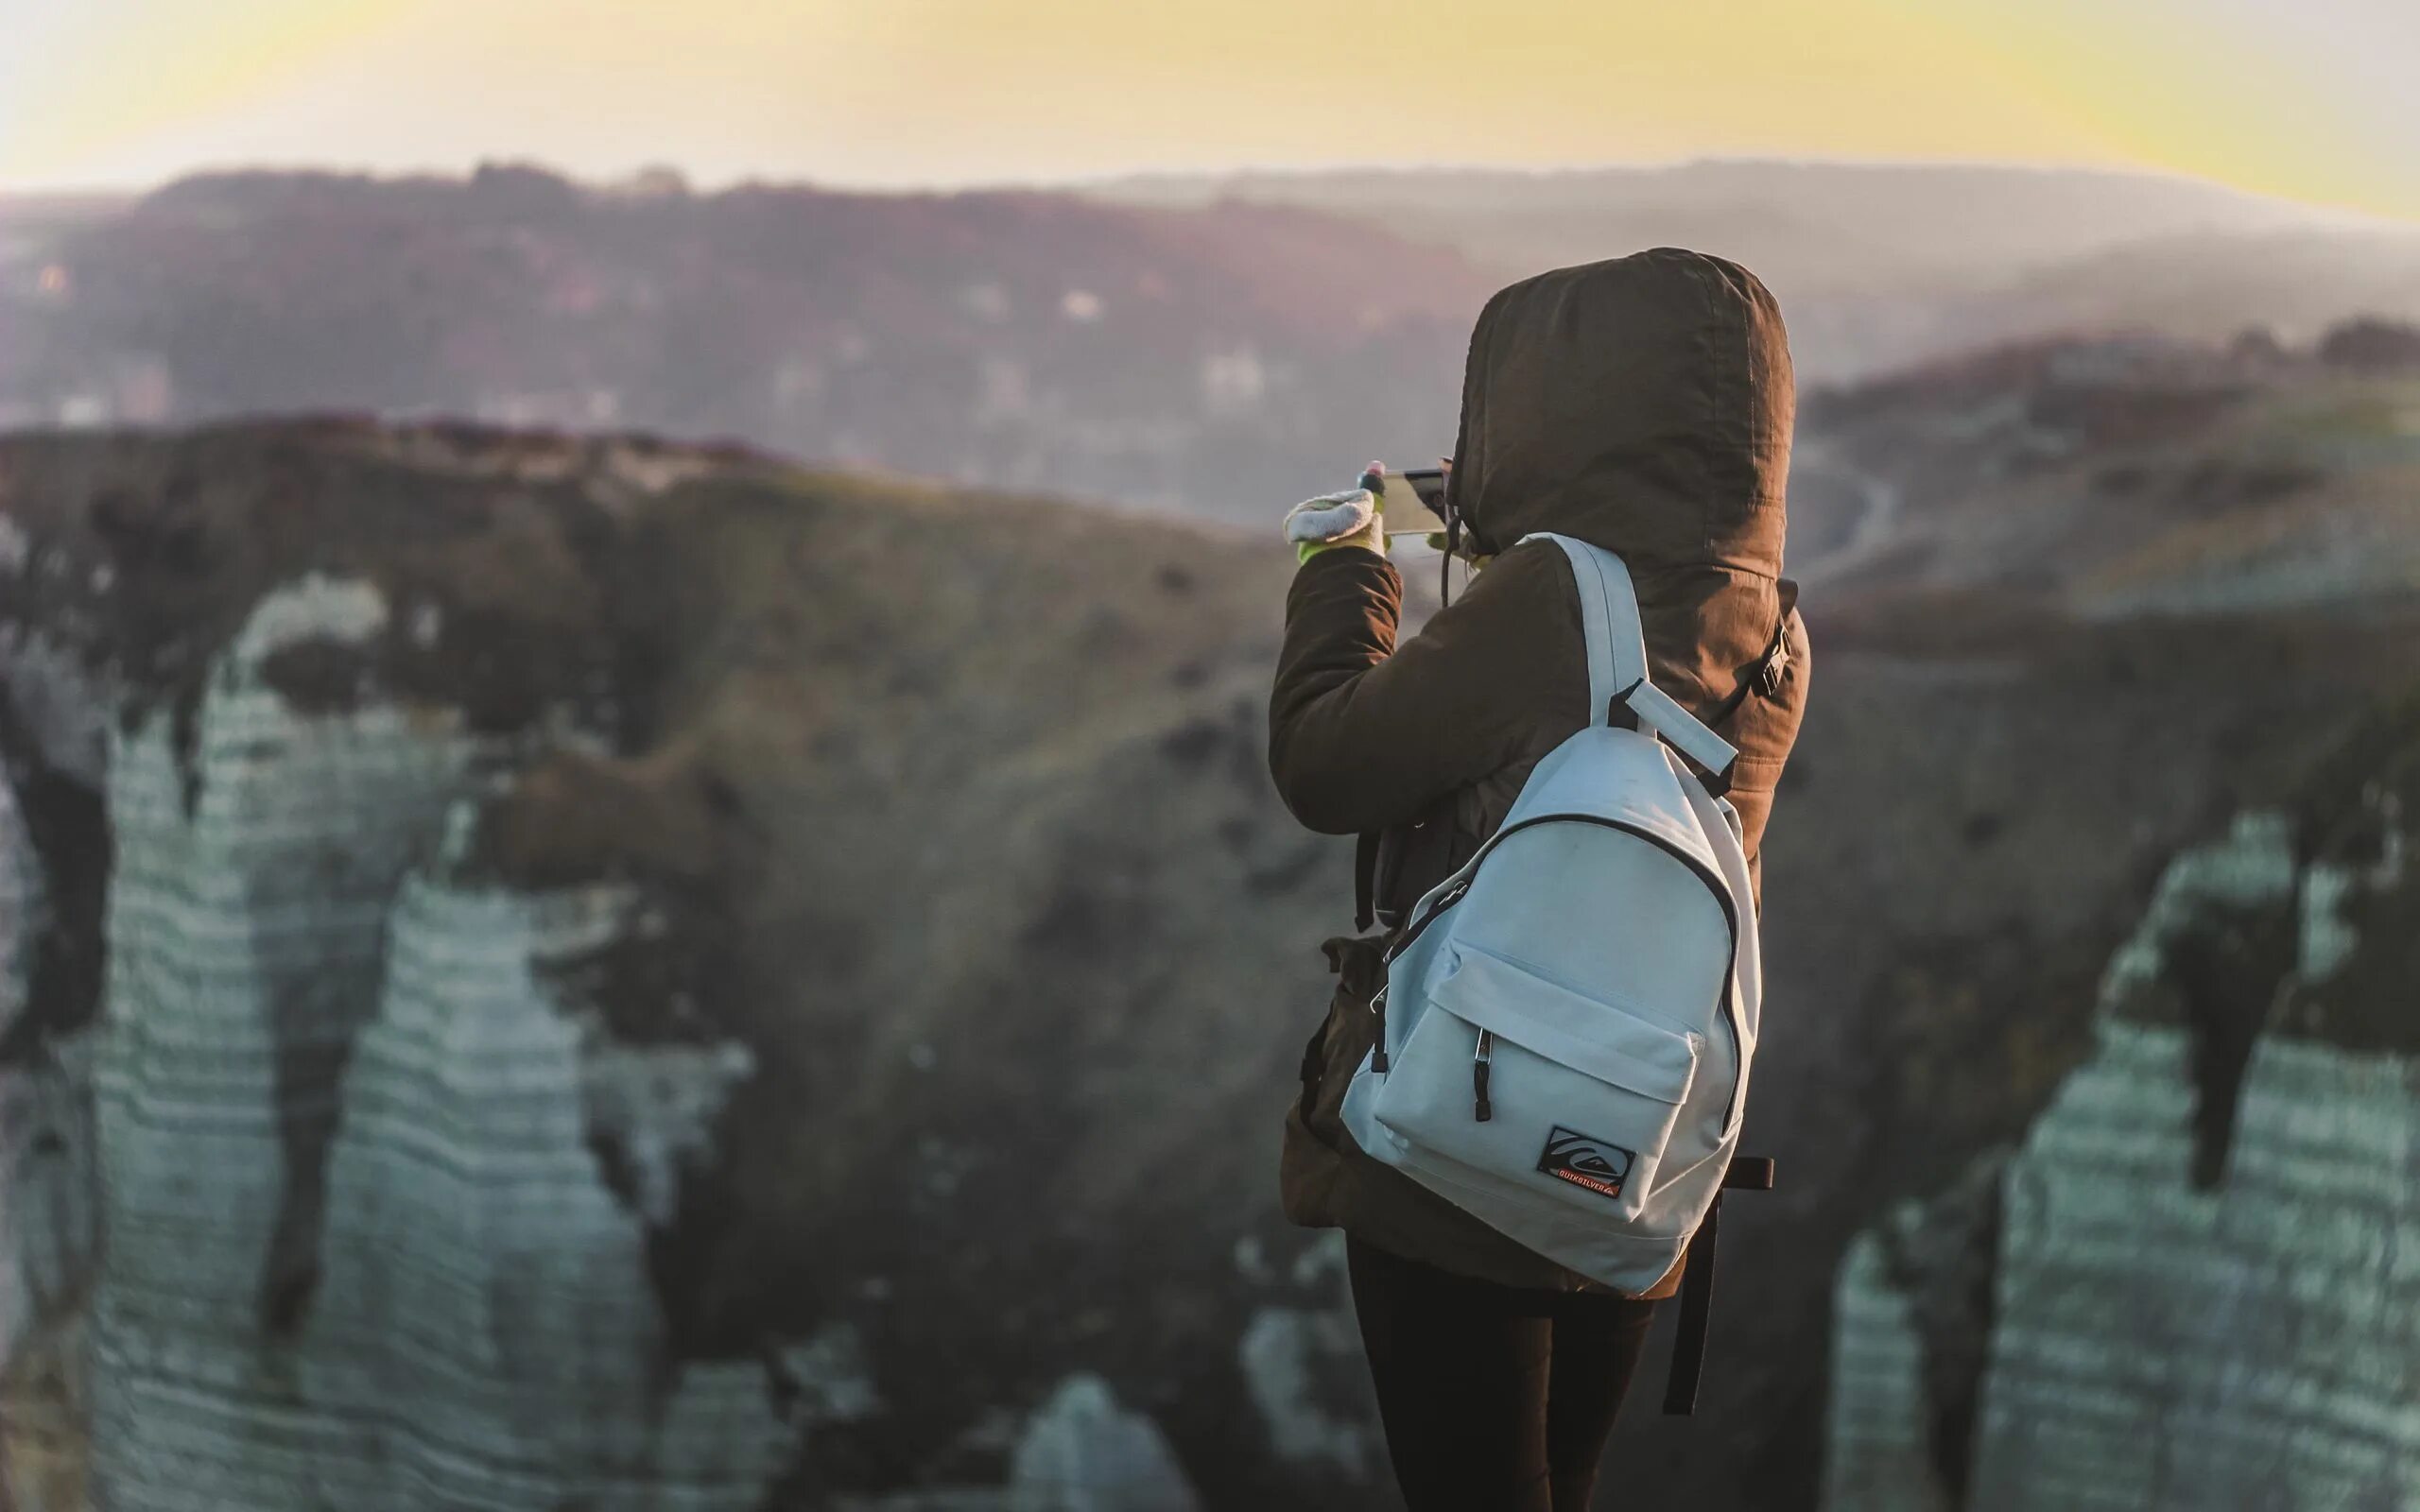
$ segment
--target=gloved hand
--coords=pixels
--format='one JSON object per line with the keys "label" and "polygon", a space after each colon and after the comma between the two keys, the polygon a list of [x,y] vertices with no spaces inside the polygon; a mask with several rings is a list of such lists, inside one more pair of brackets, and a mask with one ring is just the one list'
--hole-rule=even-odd
{"label": "gloved hand", "polygon": [[1306,562],[1319,552],[1340,546],[1361,547],[1385,555],[1387,551],[1383,520],[1384,464],[1373,461],[1364,471],[1357,488],[1318,496],[1296,505],[1285,517],[1286,537],[1296,543],[1299,562]]}

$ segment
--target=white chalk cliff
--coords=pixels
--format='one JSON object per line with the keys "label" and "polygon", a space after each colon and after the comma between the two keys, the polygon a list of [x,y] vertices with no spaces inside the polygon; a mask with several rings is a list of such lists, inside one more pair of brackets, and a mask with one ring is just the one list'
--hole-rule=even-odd
{"label": "white chalk cliff", "polygon": [[[1994,1201],[1911,1203],[1853,1246],[1840,1280],[1826,1494],[1833,1512],[2293,1512],[2420,1507],[2420,996],[2407,967],[2415,917],[2403,790],[2369,782],[2331,833],[2278,812],[2253,813],[2169,867],[2139,929],[2111,963],[2101,988],[2097,1046],[2005,1161],[1979,1172]],[[1961,1273],[1988,1276],[1988,1294],[1961,1302]]]}

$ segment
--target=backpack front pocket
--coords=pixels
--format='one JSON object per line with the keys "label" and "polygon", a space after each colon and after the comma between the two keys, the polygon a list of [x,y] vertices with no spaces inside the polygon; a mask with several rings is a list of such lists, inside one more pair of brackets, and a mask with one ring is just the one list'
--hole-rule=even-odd
{"label": "backpack front pocket", "polygon": [[1372,1114],[1400,1140],[1558,1202],[1628,1220],[1640,1211],[1698,1069],[1700,1038],[1657,1024],[1618,1005],[1564,988],[1516,962],[1458,940],[1449,945],[1449,961],[1375,1093]]}

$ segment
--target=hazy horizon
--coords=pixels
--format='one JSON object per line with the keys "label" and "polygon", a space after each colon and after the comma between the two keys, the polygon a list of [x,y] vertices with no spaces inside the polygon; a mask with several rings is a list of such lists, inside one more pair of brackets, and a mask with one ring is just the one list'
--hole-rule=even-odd
{"label": "hazy horizon", "polygon": [[528,167],[589,188],[609,190],[636,183],[647,176],[672,173],[689,192],[707,196],[753,187],[902,198],[1017,193],[1089,195],[1164,186],[1233,183],[1242,185],[1427,180],[1515,180],[1545,185],[1559,180],[1670,176],[1722,169],[1999,174],[2156,183],[2274,210],[2281,225],[2292,222],[2397,232],[2420,229],[2420,216],[2383,213],[2253,190],[2201,175],[2152,167],[1956,158],[1885,158],[1774,154],[1702,154],[1658,161],[1603,161],[1544,164],[1511,164],[1466,161],[1412,162],[1252,163],[1196,167],[1153,164],[1074,175],[918,181],[864,181],[811,173],[700,174],[677,162],[662,159],[593,173],[537,155],[492,152],[458,162],[393,165],[311,158],[199,161],[156,178],[23,187],[0,183],[0,203],[110,202],[135,198],[186,180],[242,175],[314,175],[378,180],[464,180],[486,166]]}
{"label": "hazy horizon", "polygon": [[769,9],[747,0],[700,0],[673,14],[642,6],[533,0],[503,10],[447,0],[105,0],[74,8],[0,0],[15,45],[0,58],[0,193],[131,190],[213,164],[458,173],[484,160],[542,162],[582,179],[611,179],[661,163],[709,187],[753,180],[869,190],[1075,186],[1141,175],[1449,169],[1550,172],[1737,160],[2143,171],[2409,221],[2420,215],[2420,109],[2394,62],[2420,53],[2420,16],[2380,0],[2336,0],[2322,10],[2241,0],[2180,9],[2176,0],[2059,1],[2015,12],[1979,0],[1950,0],[1914,15],[1885,0],[1844,0],[1815,14],[1737,0],[1651,16],[1541,0],[1475,15],[1438,0],[1392,7],[1237,0],[1216,10],[1133,13],[1106,0],[927,0],[917,7]]}

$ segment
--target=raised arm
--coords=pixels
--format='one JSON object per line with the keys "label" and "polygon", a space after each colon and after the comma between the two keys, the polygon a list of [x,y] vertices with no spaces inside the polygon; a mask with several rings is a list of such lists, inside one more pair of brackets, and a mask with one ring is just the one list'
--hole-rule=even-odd
{"label": "raised arm", "polygon": [[1585,697],[1576,613],[1563,561],[1550,545],[1511,551],[1477,577],[1466,593],[1398,647],[1402,580],[1391,561],[1366,548],[1322,552],[1301,566],[1289,590],[1286,630],[1270,706],[1270,769],[1280,795],[1296,817],[1311,830],[1339,834],[1378,830],[1418,817],[1440,797],[1506,767],[1524,754],[1552,698],[1570,702],[1569,726],[1579,728]]}

